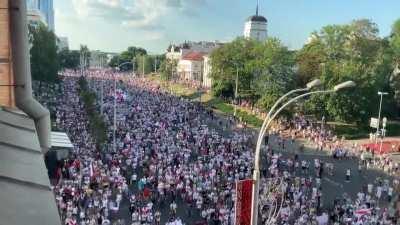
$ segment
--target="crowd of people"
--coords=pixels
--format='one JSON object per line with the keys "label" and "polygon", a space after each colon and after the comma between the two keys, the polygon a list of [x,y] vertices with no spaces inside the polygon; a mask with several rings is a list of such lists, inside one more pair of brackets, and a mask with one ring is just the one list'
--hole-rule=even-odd
{"label": "crowd of people", "polygon": [[[98,98],[98,106],[102,108],[107,126],[107,147],[97,146],[89,128],[88,115],[79,94],[78,78],[80,74],[73,71],[65,71],[57,91],[48,96],[40,96],[42,92],[37,94],[41,102],[51,101],[54,106],[56,126],[68,133],[74,146],[70,156],[59,164],[54,189],[59,212],[65,225],[90,225],[101,224],[136,225],[141,224],[154,225],[214,224],[227,225],[234,224],[235,202],[235,181],[250,178],[253,164],[252,135],[245,132],[234,132],[226,137],[210,127],[210,123],[220,124],[218,117],[200,105],[175,96],[169,95],[156,84],[144,78],[133,78],[107,71],[85,71],[90,88]],[[394,224],[399,215],[392,211],[379,208],[384,200],[392,203],[398,186],[397,180],[389,181],[381,180],[361,191],[355,200],[344,196],[331,204],[323,203],[322,177],[335,172],[325,172],[326,165],[322,161],[314,160],[314,172],[310,172],[309,163],[299,160],[297,156],[286,158],[272,149],[270,144],[263,148],[263,173],[261,185],[260,217],[263,224],[365,224]],[[285,142],[293,140],[302,135],[312,141],[327,143],[332,134],[328,133],[320,135],[297,117],[292,125],[288,125],[289,136],[280,139],[279,148],[284,148]],[[277,202],[282,203],[279,212],[272,218],[268,216],[271,209]],[[114,97],[116,102],[116,128],[114,136]],[[333,205],[331,210],[327,212],[327,205]]]}
{"label": "crowd of people", "polygon": [[[268,166],[263,171],[263,178],[260,195],[263,224],[292,224],[299,225],[314,224],[318,225],[329,224],[395,224],[399,222],[399,206],[393,201],[395,193],[400,190],[399,179],[379,178],[366,184],[365,184],[355,197],[350,196],[345,193],[337,198],[331,203],[323,201],[323,195],[328,193],[323,193],[322,182],[324,177],[338,176],[332,171],[326,172],[325,162],[315,158],[313,165],[307,165],[306,161],[299,160],[297,153],[292,157],[283,157],[281,153],[274,153],[273,149],[267,147],[265,150],[265,160]],[[280,212],[271,218],[271,211],[276,207],[277,203],[280,204]]]}
{"label": "crowd of people", "polygon": [[[311,119],[301,115],[296,115],[290,120],[282,120],[272,129],[272,133],[280,136],[280,142],[288,141],[292,141],[296,139],[304,139],[312,147],[313,147],[318,151],[324,151],[329,153],[334,159],[360,159],[360,167],[369,169],[372,168],[378,168],[393,176],[400,176],[400,164],[392,159],[389,154],[378,154],[373,150],[356,142],[352,142],[346,141],[343,137],[341,138],[337,137],[327,124],[324,123],[324,119],[319,123]],[[283,148],[285,148],[284,142],[279,145]],[[299,148],[304,149],[304,145]]]}

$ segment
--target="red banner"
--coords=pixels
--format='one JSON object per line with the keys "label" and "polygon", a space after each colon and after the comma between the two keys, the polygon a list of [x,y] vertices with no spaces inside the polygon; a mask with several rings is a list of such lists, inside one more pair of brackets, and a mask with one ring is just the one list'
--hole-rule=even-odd
{"label": "red banner", "polygon": [[251,223],[251,216],[252,198],[252,194],[253,180],[249,179],[248,180],[244,180],[236,182],[236,192],[235,213],[235,225],[250,225]]}

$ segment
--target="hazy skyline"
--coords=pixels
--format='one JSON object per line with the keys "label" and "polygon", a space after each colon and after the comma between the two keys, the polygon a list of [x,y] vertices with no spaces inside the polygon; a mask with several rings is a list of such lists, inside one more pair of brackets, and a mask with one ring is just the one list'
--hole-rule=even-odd
{"label": "hazy skyline", "polygon": [[[86,44],[89,48],[112,52],[119,52],[124,50],[129,46],[143,47],[153,53],[163,53],[170,43],[180,43],[186,40],[198,41],[202,40],[209,41],[218,40],[222,42],[230,41],[237,37],[242,35],[245,21],[249,16],[255,14],[256,0],[67,0],[54,0],[56,33],[57,35],[69,37],[70,49],[78,49],[80,44]],[[387,36],[390,32],[393,22],[400,17],[398,10],[400,6],[400,1],[392,0],[387,0],[383,3],[375,0],[340,0],[332,1],[310,0],[274,0],[260,0],[260,14],[268,18],[268,35],[278,38],[291,49],[299,49],[307,39],[312,31],[316,31],[328,24],[342,24],[351,22],[351,20],[364,18],[369,19],[378,24],[381,36]]]}

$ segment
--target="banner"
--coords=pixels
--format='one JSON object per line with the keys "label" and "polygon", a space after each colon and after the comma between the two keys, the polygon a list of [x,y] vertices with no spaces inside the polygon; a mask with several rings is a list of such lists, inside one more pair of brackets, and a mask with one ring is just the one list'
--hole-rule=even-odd
{"label": "banner", "polygon": [[373,128],[378,128],[379,122],[378,118],[371,118],[370,121],[370,127]]}
{"label": "banner", "polygon": [[253,180],[249,179],[248,180],[244,180],[236,182],[236,192],[235,213],[235,225],[250,225],[251,223],[251,216],[252,198],[252,194]]}

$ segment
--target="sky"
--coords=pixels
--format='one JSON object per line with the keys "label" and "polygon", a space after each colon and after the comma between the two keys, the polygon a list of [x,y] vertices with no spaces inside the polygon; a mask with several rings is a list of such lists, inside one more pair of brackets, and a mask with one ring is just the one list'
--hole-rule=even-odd
{"label": "sky", "polygon": [[[214,41],[227,42],[243,35],[244,23],[248,17],[255,14],[257,0],[54,0],[56,35],[65,36],[69,39],[70,49],[78,49],[81,44],[85,44],[92,50],[100,50],[110,52],[121,52],[129,46],[143,47],[151,53],[163,53],[170,43],[181,43],[186,40],[195,41]],[[300,49],[313,31],[318,31],[324,26],[331,24],[343,24],[348,23],[355,19],[369,19],[378,24],[381,37],[389,35],[391,27],[395,20],[400,18],[400,0],[260,0],[260,14],[268,19],[268,36],[278,38],[290,49]]]}

